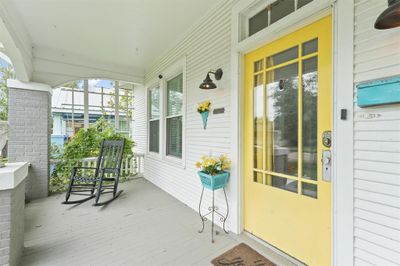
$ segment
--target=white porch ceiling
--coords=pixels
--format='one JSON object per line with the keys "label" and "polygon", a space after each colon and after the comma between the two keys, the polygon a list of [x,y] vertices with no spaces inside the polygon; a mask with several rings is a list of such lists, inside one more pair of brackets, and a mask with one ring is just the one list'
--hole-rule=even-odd
{"label": "white porch ceiling", "polygon": [[143,74],[159,56],[178,40],[213,7],[224,0],[55,0],[8,0],[13,3],[18,14],[30,37],[33,49],[34,70],[40,78],[50,61],[66,62],[70,65],[86,66],[84,62],[90,62],[91,67],[106,68],[107,70],[126,74],[133,73],[137,75]]}

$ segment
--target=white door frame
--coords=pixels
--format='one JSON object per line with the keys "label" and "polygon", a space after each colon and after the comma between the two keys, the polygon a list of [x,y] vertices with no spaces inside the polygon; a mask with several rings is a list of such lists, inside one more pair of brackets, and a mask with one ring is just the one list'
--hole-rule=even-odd
{"label": "white door frame", "polygon": [[[240,19],[242,12],[262,0],[239,0],[232,9],[231,26],[231,45],[232,49],[231,56],[231,79],[232,83],[231,106],[238,106],[238,108],[232,108],[232,127],[233,127],[231,155],[233,160],[238,162],[231,170],[233,176],[237,176],[236,181],[233,188],[237,197],[237,210],[236,221],[233,221],[232,226],[237,225],[233,230],[239,233],[243,231],[244,196],[243,167],[244,163],[242,141],[243,113],[243,86],[244,64],[243,55],[317,20],[329,14],[333,16],[333,83],[332,122],[333,139],[332,150],[333,154],[332,171],[332,261],[332,265],[353,265],[353,48],[354,0],[315,0],[307,5],[263,30],[244,40],[240,41]],[[340,116],[341,109],[347,109],[347,120],[341,120]]]}

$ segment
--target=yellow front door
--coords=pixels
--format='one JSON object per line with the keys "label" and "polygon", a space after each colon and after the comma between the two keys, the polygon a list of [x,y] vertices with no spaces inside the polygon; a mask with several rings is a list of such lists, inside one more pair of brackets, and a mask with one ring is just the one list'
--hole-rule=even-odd
{"label": "yellow front door", "polygon": [[331,15],[318,21],[250,53],[245,56],[245,107],[244,136],[245,174],[244,229],[299,260],[310,265],[329,265],[331,261],[331,185],[328,172],[322,173],[322,153],[329,154],[330,146],[328,142],[322,143],[323,135],[331,131],[332,75],[332,30]]}

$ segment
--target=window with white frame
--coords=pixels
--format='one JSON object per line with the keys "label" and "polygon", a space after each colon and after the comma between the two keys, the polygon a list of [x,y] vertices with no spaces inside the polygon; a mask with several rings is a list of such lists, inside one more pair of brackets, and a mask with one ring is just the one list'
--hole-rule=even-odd
{"label": "window with white frame", "polygon": [[148,91],[149,117],[149,150],[150,152],[159,153],[160,119],[160,89],[159,85],[149,89]]}
{"label": "window with white frame", "polygon": [[272,0],[268,1],[257,1],[254,5],[244,12],[244,21],[242,22],[244,27],[241,38],[242,40],[253,35],[262,30],[268,27],[279,20],[285,17],[313,1],[313,0]]}
{"label": "window with white frame", "polygon": [[166,110],[165,123],[166,127],[165,136],[166,140],[165,145],[166,150],[165,154],[168,156],[174,156],[172,157],[182,158],[182,147],[183,131],[182,127],[183,113],[183,75],[182,73],[166,81]]}

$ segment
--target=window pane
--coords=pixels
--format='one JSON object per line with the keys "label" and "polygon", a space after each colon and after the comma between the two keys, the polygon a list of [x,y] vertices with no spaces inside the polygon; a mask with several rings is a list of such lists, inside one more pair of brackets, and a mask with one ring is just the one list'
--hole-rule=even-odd
{"label": "window pane", "polygon": [[302,185],[302,194],[306,196],[312,197],[313,198],[317,198],[317,185],[315,184],[311,184],[303,182]]}
{"label": "window pane", "polygon": [[264,110],[264,105],[263,107],[264,97],[263,74],[259,74],[254,77],[254,168],[263,169],[263,132]]}
{"label": "window pane", "polygon": [[268,25],[268,7],[249,19],[249,36],[250,36],[267,27]]}
{"label": "window pane", "polygon": [[167,82],[167,116],[176,115],[178,115],[182,113],[183,96],[183,75],[181,74]]}
{"label": "window pane", "polygon": [[279,0],[271,4],[271,24],[286,16],[294,11],[294,0]]}
{"label": "window pane", "polygon": [[317,57],[313,57],[302,62],[303,66],[302,84],[303,90],[303,116],[302,135],[303,155],[302,153],[303,161],[303,177],[312,179],[313,180],[317,180],[317,131],[318,126],[317,121],[317,115],[318,107],[317,109],[318,81],[318,74],[317,69],[318,65],[318,61]]}
{"label": "window pane", "polygon": [[298,62],[290,65],[267,72],[267,97],[266,101],[267,117],[267,149],[265,153],[267,157],[267,170],[293,176],[298,176]]}
{"label": "window pane", "polygon": [[159,151],[159,120],[149,121],[149,151],[158,153]]}
{"label": "window pane", "polygon": [[313,53],[318,51],[318,39],[313,39],[313,40],[306,42],[302,44],[302,55],[305,55]]}
{"label": "window pane", "polygon": [[254,170],[253,175],[253,181],[257,183],[261,183],[262,185],[263,181],[263,174],[259,172],[255,172]]}
{"label": "window pane", "polygon": [[257,61],[254,63],[254,72],[258,72],[262,70],[263,70],[263,61],[262,59]]}
{"label": "window pane", "polygon": [[[280,177],[276,176],[272,176],[272,186],[278,188],[292,192],[297,193],[298,181],[290,179]],[[268,175],[268,179],[270,176],[271,175]]]}
{"label": "window pane", "polygon": [[298,0],[298,7],[296,8],[300,8],[313,1],[314,0]]}
{"label": "window pane", "polygon": [[156,87],[149,90],[149,95],[150,115],[150,119],[158,119],[160,116],[160,108],[159,110],[160,104],[160,88],[158,87]]}
{"label": "window pane", "polygon": [[166,133],[167,141],[166,154],[181,158],[182,156],[182,116],[177,117],[169,118],[167,120],[167,124]]}
{"label": "window pane", "polygon": [[278,53],[271,56],[267,57],[267,68],[284,63],[285,62],[298,58],[298,46],[296,46],[283,51]]}

